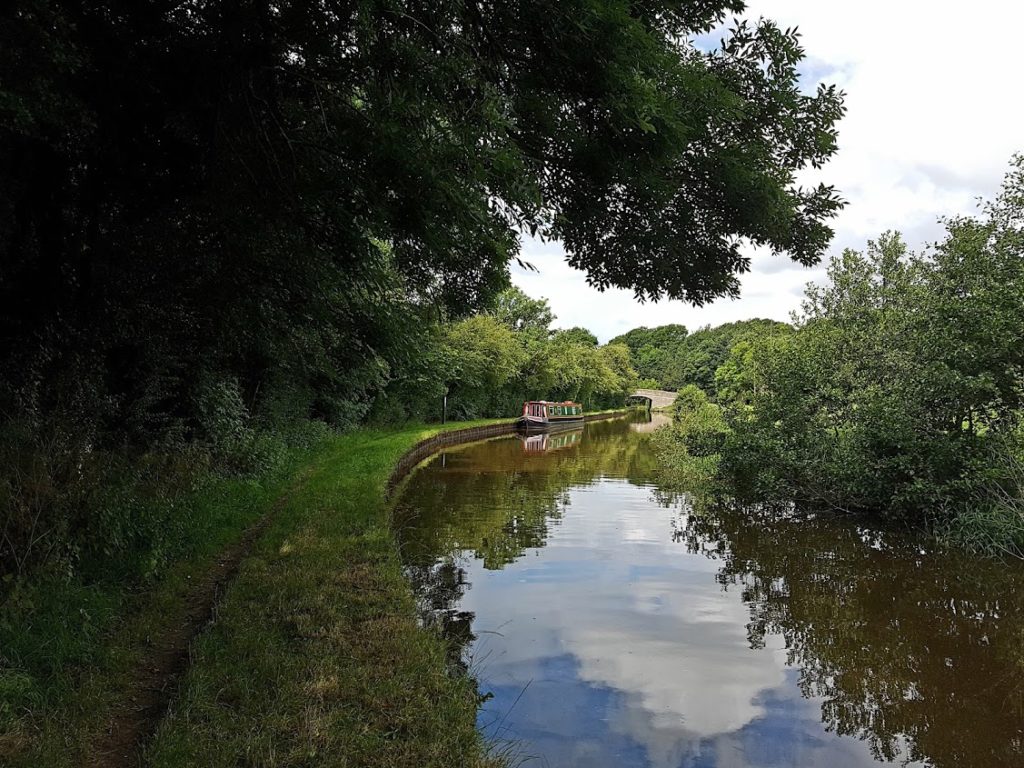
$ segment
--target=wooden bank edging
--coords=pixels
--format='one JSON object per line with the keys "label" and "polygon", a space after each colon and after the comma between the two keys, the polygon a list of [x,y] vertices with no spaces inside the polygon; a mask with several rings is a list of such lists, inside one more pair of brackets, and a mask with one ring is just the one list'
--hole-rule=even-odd
{"label": "wooden bank edging", "polygon": [[[442,431],[417,443],[399,458],[388,480],[386,488],[386,496],[390,497],[395,489],[408,474],[424,460],[444,447],[464,444],[515,433],[517,429],[518,419],[505,422],[475,427]],[[589,414],[584,414],[584,422],[589,422],[621,417],[630,413],[629,409]]]}

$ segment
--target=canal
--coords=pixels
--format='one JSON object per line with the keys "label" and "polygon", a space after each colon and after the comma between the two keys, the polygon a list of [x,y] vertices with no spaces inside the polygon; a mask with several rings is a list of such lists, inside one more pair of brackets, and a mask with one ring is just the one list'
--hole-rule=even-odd
{"label": "canal", "polygon": [[568,768],[796,766],[1024,766],[1024,584],[1020,567],[929,550],[922,542],[849,519],[755,509],[693,509],[685,498],[661,489],[650,435],[656,424],[637,419],[589,423],[583,430],[524,439],[513,436],[448,450],[432,458],[407,480],[395,509],[403,556],[426,620],[441,627],[451,642],[453,663],[474,675],[483,701],[477,722],[488,738],[531,764]]}

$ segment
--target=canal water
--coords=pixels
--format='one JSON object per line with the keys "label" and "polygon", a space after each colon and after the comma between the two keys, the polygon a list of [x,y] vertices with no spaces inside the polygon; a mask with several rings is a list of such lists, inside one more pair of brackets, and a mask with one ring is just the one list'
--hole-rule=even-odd
{"label": "canal water", "polygon": [[476,678],[483,701],[477,724],[489,738],[541,766],[604,768],[823,766],[841,768],[891,764],[913,766],[1024,766],[1024,582],[1020,567],[930,551],[918,541],[846,519],[747,509],[693,509],[686,499],[661,489],[650,437],[654,422],[620,420],[590,423],[581,431],[526,438],[508,437],[445,451],[414,472],[402,492],[396,512],[405,563],[419,597],[425,620],[441,627],[452,644],[452,660]]}

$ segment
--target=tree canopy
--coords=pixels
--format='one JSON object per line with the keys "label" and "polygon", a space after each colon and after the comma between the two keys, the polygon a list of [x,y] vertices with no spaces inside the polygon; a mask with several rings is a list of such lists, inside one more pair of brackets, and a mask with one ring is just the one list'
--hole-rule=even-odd
{"label": "tree canopy", "polygon": [[500,322],[515,331],[532,331],[547,336],[550,332],[550,326],[555,318],[546,299],[533,299],[520,289],[515,287],[511,287],[496,296],[492,312],[493,316]]}
{"label": "tree canopy", "polygon": [[571,261],[595,286],[631,288],[639,298],[676,297],[699,303],[737,291],[737,274],[748,268],[739,241],[762,244],[807,264],[817,259],[831,236],[826,222],[841,204],[831,188],[799,189],[793,176],[801,167],[822,165],[834,151],[842,96],[831,86],[808,96],[798,89],[799,36],[768,21],[736,25],[712,52],[690,42],[742,8],[739,2],[463,2],[223,3],[52,2],[13,0],[0,14],[0,412],[48,414],[60,407],[92,436],[109,431],[143,442],[170,429],[194,429],[201,382],[217,377],[252,411],[302,392],[308,414],[342,423],[365,415],[377,395],[415,356],[429,321],[483,307],[503,288],[523,230],[563,240]]}

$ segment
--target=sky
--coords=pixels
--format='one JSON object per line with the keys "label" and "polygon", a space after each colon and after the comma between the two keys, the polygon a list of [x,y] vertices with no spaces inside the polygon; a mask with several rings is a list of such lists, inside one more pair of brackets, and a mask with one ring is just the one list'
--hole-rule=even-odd
{"label": "sky", "polygon": [[799,306],[805,283],[823,280],[828,258],[848,247],[860,249],[885,230],[899,230],[914,251],[942,238],[938,217],[976,212],[978,198],[995,196],[1015,152],[1024,152],[1024,102],[1019,35],[1024,26],[1024,3],[1019,0],[975,0],[968,4],[922,0],[863,0],[853,3],[830,0],[749,0],[746,18],[768,17],[783,27],[799,26],[806,57],[801,67],[803,88],[812,91],[817,82],[836,83],[846,94],[847,114],[839,124],[839,151],[822,171],[803,173],[798,180],[805,185],[822,181],[836,186],[848,205],[832,222],[836,235],[821,265],[806,269],[785,257],[751,249],[752,269],[742,277],[742,296],[696,307],[675,301],[641,304],[626,290],[597,291],[586,284],[585,274],[567,266],[561,245],[524,238],[521,257],[538,270],[532,273],[513,264],[511,281],[531,296],[548,298],[556,317],[555,327],[584,326],[603,342],[634,327],[681,323],[691,329],[756,317],[786,320]]}

